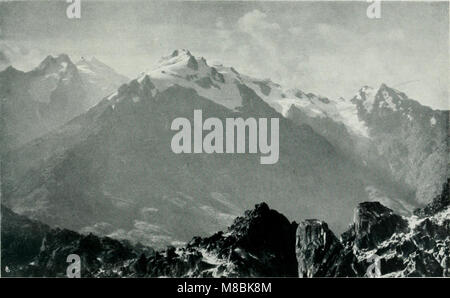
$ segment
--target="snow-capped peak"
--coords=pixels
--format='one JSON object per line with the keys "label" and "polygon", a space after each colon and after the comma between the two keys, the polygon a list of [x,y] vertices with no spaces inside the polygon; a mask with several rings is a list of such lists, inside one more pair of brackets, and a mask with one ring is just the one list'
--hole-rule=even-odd
{"label": "snow-capped peak", "polygon": [[369,112],[373,109],[373,105],[375,101],[375,96],[377,92],[374,88],[366,85],[359,89],[357,93],[354,98],[357,100],[362,102],[365,109]]}
{"label": "snow-capped peak", "polygon": [[[169,55],[162,58],[154,68],[141,74],[137,79],[137,83],[143,85],[150,81],[153,95],[163,91],[172,86],[179,86],[195,90],[201,96],[234,111],[240,111],[243,104],[243,99],[241,93],[241,84],[251,89],[264,101],[283,116],[288,118],[292,108],[297,108],[308,118],[325,118],[343,124],[349,133],[359,137],[370,138],[369,130],[364,113],[370,113],[374,110],[389,108],[394,111],[402,109],[401,99],[408,98],[402,93],[382,83],[379,88],[363,86],[352,99],[339,98],[333,99],[311,93],[305,92],[297,88],[286,88],[268,79],[259,79],[239,73],[232,67],[227,67],[220,63],[208,64],[205,58],[195,56],[187,49],[177,49]],[[108,98],[112,99],[122,95],[114,93]],[[133,103],[139,101],[133,99]]]}
{"label": "snow-capped peak", "polygon": [[376,104],[379,108],[384,109],[388,109],[392,111],[399,111],[403,110],[403,101],[409,98],[402,92],[391,87],[390,87],[383,83],[381,84],[376,93],[375,98]]}
{"label": "snow-capped peak", "polygon": [[190,51],[185,49],[179,49],[174,51],[171,55],[164,57],[160,60],[156,67],[149,71],[143,72],[139,77],[137,81],[142,84],[147,76],[158,91],[161,92],[172,86],[177,85],[187,88],[194,89],[200,95],[207,98],[232,110],[242,106],[242,99],[238,87],[235,83],[238,79],[238,73],[229,68],[218,66],[209,66],[205,58],[192,55]]}
{"label": "snow-capped peak", "polygon": [[191,57],[192,55],[190,51],[186,49],[176,49],[172,52],[171,57],[182,56],[186,56]]}
{"label": "snow-capped peak", "polygon": [[[357,94],[357,96],[364,96],[368,94],[373,94],[375,90],[374,89],[373,87],[366,85],[359,89],[359,90]],[[362,99],[364,98],[359,98]]]}
{"label": "snow-capped peak", "polygon": [[173,66],[176,67],[188,67],[194,70],[198,70],[199,65],[200,63],[206,65],[206,61],[203,57],[199,58],[194,57],[189,50],[183,49],[175,49],[171,55],[163,57],[159,62],[157,68],[161,68]]}
{"label": "snow-capped peak", "polygon": [[358,91],[353,100],[362,102],[363,105],[366,111],[370,113],[373,110],[374,104],[378,104],[378,108],[388,108],[394,111],[398,110],[398,104],[402,99],[406,98],[406,95],[399,91],[387,86],[385,83],[382,83],[378,89],[375,89],[369,86],[364,86]]}
{"label": "snow-capped peak", "polygon": [[[137,78],[137,83],[143,85],[151,81],[152,93],[161,92],[172,86],[176,85],[195,90],[201,96],[209,99],[234,111],[239,111],[243,104],[239,85],[244,85],[251,89],[264,101],[283,116],[287,117],[292,105],[301,110],[310,117],[330,118],[335,121],[345,124],[352,133],[368,137],[368,132],[364,122],[359,120],[355,104],[344,100],[333,100],[326,97],[304,92],[296,88],[286,88],[268,79],[259,79],[239,73],[232,67],[227,67],[220,63],[215,63],[211,67],[203,57],[196,57],[189,50],[183,49],[174,50],[171,55],[163,57],[159,62],[156,67],[149,71],[144,72]],[[115,93],[108,98],[114,99],[119,94]]]}
{"label": "snow-capped peak", "polygon": [[[245,85],[253,90],[256,94],[273,108],[284,116],[286,116],[289,109],[292,104],[310,104],[326,105],[331,102],[328,98],[305,93],[298,89],[290,89],[284,88],[278,84],[273,82],[269,79],[259,79],[249,76],[241,74],[232,67],[227,67],[220,63],[215,63],[211,67],[204,57],[195,57],[189,50],[183,49],[178,49],[168,56],[162,58],[156,67],[150,71],[145,72],[138,78],[138,82],[142,83],[147,76],[159,92],[164,90],[173,85],[177,85],[196,90],[198,94],[226,107],[237,112],[242,105],[242,100],[238,84]],[[318,108],[310,110],[311,114],[325,116],[326,113],[325,113]]]}
{"label": "snow-capped peak", "polygon": [[392,91],[384,84],[382,84],[379,89],[378,94],[380,94],[382,99],[381,101],[380,99],[379,106],[382,107],[386,107],[391,109],[392,110],[396,111],[397,109],[397,105],[392,96],[390,91]]}
{"label": "snow-capped peak", "polygon": [[56,57],[49,55],[31,72],[38,78],[42,81],[47,81],[47,84],[54,85],[61,81],[63,84],[67,84],[69,82],[74,78],[78,76],[76,66],[72,62],[68,55],[65,54],[61,54]]}

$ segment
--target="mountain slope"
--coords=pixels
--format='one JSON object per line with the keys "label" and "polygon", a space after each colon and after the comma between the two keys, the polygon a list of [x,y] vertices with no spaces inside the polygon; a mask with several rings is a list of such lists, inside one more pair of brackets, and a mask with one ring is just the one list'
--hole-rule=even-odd
{"label": "mountain slope", "polygon": [[105,96],[113,92],[121,85],[130,80],[126,77],[119,74],[113,69],[96,58],[94,57],[88,59],[83,57],[75,64],[84,83],[85,87],[90,95],[89,100],[87,104],[89,108],[95,105]]}
{"label": "mountain slope", "polygon": [[295,101],[288,110],[287,117],[297,123],[308,124],[318,133],[324,136],[334,145],[339,148],[350,158],[377,171],[382,175],[387,175],[410,190],[420,204],[424,204],[440,193],[443,184],[448,176],[448,134],[449,112],[436,110],[421,105],[401,92],[382,84],[378,90],[366,86],[361,89],[355,97],[349,100],[344,99],[330,100],[325,98],[321,99],[311,95],[304,97],[303,102]]}
{"label": "mountain slope", "polygon": [[38,67],[28,72],[22,72],[15,69],[11,66],[0,73],[0,89],[2,129],[2,152],[6,152],[8,148],[14,148],[48,132],[87,110],[91,106],[97,103],[106,95],[126,81],[126,78],[117,74],[111,69],[97,60],[74,65],[67,55],[62,54],[56,57],[49,56],[44,59]]}
{"label": "mountain slope", "polygon": [[[352,161],[307,125],[298,125],[282,116],[257,94],[267,91],[267,83],[240,74],[232,68],[209,66],[204,59],[195,57],[187,51],[179,50],[162,60],[159,67],[146,73],[120,88],[86,113],[74,119],[58,130],[30,143],[7,156],[5,163],[9,175],[2,188],[5,204],[16,212],[38,219],[46,223],[84,232],[93,232],[121,239],[128,239],[159,247],[187,241],[194,235],[206,235],[228,226],[240,212],[261,201],[265,201],[291,218],[302,216],[325,218],[339,231],[343,231],[351,215],[351,207],[362,201],[376,199],[367,189],[376,189],[381,197],[400,206],[403,212],[412,206],[402,188]],[[275,165],[261,165],[257,154],[174,154],[169,146],[175,132],[170,129],[172,119],[184,117],[192,121],[195,109],[203,110],[203,118],[216,117],[220,119],[242,117],[267,118],[280,117],[280,159]]]}
{"label": "mountain slope", "polygon": [[[441,188],[448,176],[448,133],[449,111],[434,110],[420,104],[402,92],[382,84],[378,90],[365,86],[351,99],[332,99],[295,89],[289,89],[267,80],[256,79],[239,73],[234,68],[221,65],[208,66],[205,59],[196,60],[188,50],[176,50],[171,56],[165,57],[157,68],[142,74],[140,81],[148,74],[158,90],[163,90],[172,83],[194,89],[201,95],[231,109],[238,110],[242,103],[234,82],[238,82],[252,89],[259,97],[280,114],[296,123],[309,125],[319,134],[323,136],[349,158],[399,183],[411,193],[419,204],[425,204],[441,192]],[[408,206],[394,206],[392,202],[385,200],[392,207],[408,209]],[[372,188],[371,193],[378,192]],[[186,60],[188,67],[184,67]]]}
{"label": "mountain slope", "polygon": [[404,182],[416,192],[416,199],[423,204],[429,202],[442,191],[442,186],[448,177],[448,149],[449,111],[434,110],[408,98],[406,94],[382,84],[375,94],[371,94],[366,88],[360,91],[352,101],[356,103],[358,110],[358,116],[368,125],[373,143],[384,160],[385,167],[389,169],[396,180]]}

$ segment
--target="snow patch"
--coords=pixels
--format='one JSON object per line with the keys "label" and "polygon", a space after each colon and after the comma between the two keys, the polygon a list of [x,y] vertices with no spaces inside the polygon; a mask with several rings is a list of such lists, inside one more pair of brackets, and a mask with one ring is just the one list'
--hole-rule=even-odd
{"label": "snow patch", "polygon": [[380,102],[380,107],[388,105],[386,106],[388,107],[394,111],[397,111],[397,107],[393,101],[393,98],[392,98],[387,90],[383,90],[382,93],[382,95],[385,101],[384,102]]}
{"label": "snow patch", "polygon": [[433,116],[430,120],[430,124],[432,127],[436,125],[437,121],[435,117]]}

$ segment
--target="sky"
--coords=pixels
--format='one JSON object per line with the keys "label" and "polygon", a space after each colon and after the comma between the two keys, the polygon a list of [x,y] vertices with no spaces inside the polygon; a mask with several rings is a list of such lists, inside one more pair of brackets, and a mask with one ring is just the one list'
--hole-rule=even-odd
{"label": "sky", "polygon": [[332,98],[344,97],[350,98],[364,85],[376,87],[383,83],[405,92],[409,97],[434,108],[449,109],[449,20],[448,2],[390,2],[381,4],[381,19],[369,19],[366,13],[369,2],[269,2],[251,1],[245,2],[223,1],[219,2],[137,1],[98,2],[81,0],[81,19],[68,19],[65,12],[68,5],[65,1],[0,2],[0,65],[11,65],[23,70],[30,70],[49,54],[67,53],[75,62],[81,57],[95,56],[121,73],[133,78],[143,71],[151,69],[161,57],[171,54],[177,48],[189,49],[195,56],[203,56],[210,64],[219,63],[233,67],[242,73],[260,78],[269,78],[274,82]]}

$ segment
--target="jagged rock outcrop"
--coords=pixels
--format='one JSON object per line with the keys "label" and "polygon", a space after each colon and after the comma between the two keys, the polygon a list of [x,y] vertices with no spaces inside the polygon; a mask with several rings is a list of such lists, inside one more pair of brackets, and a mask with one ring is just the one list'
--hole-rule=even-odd
{"label": "jagged rock outcrop", "polygon": [[371,249],[377,246],[378,244],[387,239],[396,232],[402,232],[407,230],[407,222],[401,216],[394,214],[392,210],[384,206],[378,202],[365,202],[360,204],[355,210],[354,216],[355,242],[356,247],[360,249]]}
{"label": "jagged rock outcrop", "polygon": [[[355,211],[354,220],[347,231],[342,234],[339,241],[323,222],[312,220],[303,222],[298,226],[296,249],[300,276],[314,277],[333,276],[449,276],[450,236],[450,211],[448,197],[449,182],[447,182],[441,195],[437,197],[426,207],[415,212],[419,217],[415,215],[408,218],[404,218],[393,213],[393,211],[377,202],[366,202],[359,204]],[[338,266],[347,270],[337,270]]]}
{"label": "jagged rock outcrop", "polygon": [[70,254],[76,254],[80,256],[81,262],[81,276],[88,277],[100,277],[104,276],[113,277],[119,277],[130,264],[142,254],[150,255],[154,253],[153,249],[137,244],[133,245],[127,241],[120,241],[105,237],[99,237],[92,234],[85,235],[65,229],[52,229],[48,226],[16,214],[2,204],[2,225],[1,236],[2,276],[13,276],[17,277],[24,276],[65,277],[68,265],[67,258]]}
{"label": "jagged rock outcrop", "polygon": [[[245,212],[244,216],[238,217],[226,232],[219,232],[207,238],[194,237],[186,246],[177,247],[169,246],[166,250],[155,252],[150,248],[139,245],[132,245],[126,241],[119,241],[106,237],[99,237],[91,234],[85,235],[64,229],[48,229],[34,242],[33,251],[25,261],[12,267],[8,261],[11,245],[2,250],[2,257],[6,258],[7,270],[2,269],[2,274],[6,276],[65,276],[68,264],[65,259],[71,254],[78,254],[81,259],[81,276],[88,277],[140,276],[155,277],[168,276],[175,277],[264,276],[297,276],[297,266],[295,254],[295,230],[297,225],[288,221],[286,217],[268,207],[264,202],[255,206],[253,210]],[[15,218],[22,218],[4,207],[7,218],[5,231],[9,231],[7,237],[16,237],[15,243],[21,244],[26,238],[21,237],[22,233],[20,226],[15,229],[8,227],[10,220],[14,223]],[[28,225],[32,226],[40,224],[31,220],[27,220]]]}
{"label": "jagged rock outcrop", "polygon": [[286,217],[268,207],[266,203],[260,203],[252,210],[245,212],[244,216],[237,218],[226,232],[219,232],[208,238],[194,237],[185,247],[169,250],[157,254],[149,259],[146,274],[150,276],[159,276],[163,275],[172,276],[250,276],[254,277],[261,276],[281,276],[290,277],[297,276],[297,270],[294,246],[296,224],[288,221]]}
{"label": "jagged rock outcrop", "polygon": [[448,182],[441,196],[437,197],[430,205],[424,208],[428,212],[417,211],[421,216],[401,217],[377,202],[366,202],[359,204],[355,211],[354,221],[338,240],[325,222],[317,220],[304,220],[300,224],[292,223],[281,214],[262,203],[235,220],[228,230],[204,238],[194,237],[189,243],[177,247],[171,246],[156,252],[151,248],[90,234],[86,235],[64,229],[55,229],[18,215],[2,205],[2,276],[65,276],[67,267],[67,255],[78,254],[81,259],[81,275],[85,277],[240,277],[342,277],[365,276],[450,276],[450,208],[444,196],[448,193]]}
{"label": "jagged rock outcrop", "polygon": [[[345,255],[344,248],[325,222],[316,220],[305,220],[299,224],[296,234],[296,252],[298,263],[298,271],[299,277],[332,276],[355,276],[354,270],[348,265],[354,257],[352,254]],[[346,259],[350,257],[350,262]]]}
{"label": "jagged rock outcrop", "polygon": [[126,241],[119,241],[106,237],[98,237],[92,234],[84,235],[71,231],[63,229],[56,229],[48,233],[43,240],[39,253],[32,266],[28,268],[32,270],[32,275],[37,276],[51,276],[64,277],[68,266],[67,257],[71,254],[76,254],[80,256],[81,262],[81,276],[86,277],[120,277],[128,266],[143,253],[152,254],[154,250],[138,245],[132,245]]}

